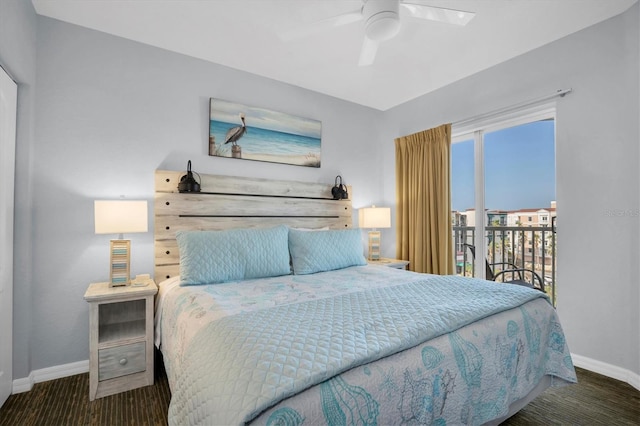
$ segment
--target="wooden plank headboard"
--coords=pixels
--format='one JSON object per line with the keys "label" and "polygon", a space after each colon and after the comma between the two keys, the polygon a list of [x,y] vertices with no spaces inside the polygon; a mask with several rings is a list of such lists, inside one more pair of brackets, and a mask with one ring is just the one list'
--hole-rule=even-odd
{"label": "wooden plank headboard", "polygon": [[[333,200],[331,193],[332,184],[325,184],[201,174],[201,193],[179,193],[177,188],[180,178],[186,172],[157,170],[155,174],[155,280],[159,282],[179,274],[179,256],[175,233],[181,230],[220,230],[236,228],[268,227],[284,224],[294,227],[343,229],[352,227],[352,208],[351,199]],[[351,187],[347,186],[349,197],[351,197]]]}

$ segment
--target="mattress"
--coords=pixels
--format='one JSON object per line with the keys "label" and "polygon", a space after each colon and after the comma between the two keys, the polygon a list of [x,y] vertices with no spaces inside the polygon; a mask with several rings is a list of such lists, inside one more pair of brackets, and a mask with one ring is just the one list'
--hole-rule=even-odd
{"label": "mattress", "polygon": [[508,415],[510,406],[526,397],[544,380],[555,386],[576,382],[575,372],[556,312],[541,291],[469,278],[420,274],[378,266],[362,266],[308,275],[294,275],[221,284],[181,287],[177,277],[161,283],[156,310],[156,345],[161,349],[172,393],[169,415],[170,424],[343,424],[399,424],[483,424]]}

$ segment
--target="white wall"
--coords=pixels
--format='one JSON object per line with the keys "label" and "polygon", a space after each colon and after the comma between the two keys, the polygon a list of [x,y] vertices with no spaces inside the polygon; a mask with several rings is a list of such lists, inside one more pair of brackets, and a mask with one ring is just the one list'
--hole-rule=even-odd
{"label": "white wall", "polygon": [[386,114],[381,147],[385,161],[384,195],[386,204],[393,205],[395,196],[393,138],[536,98],[563,88],[573,88],[573,93],[558,101],[556,155],[558,216],[562,217],[558,235],[558,309],[571,352],[640,375],[640,319],[638,262],[640,258],[639,219],[636,212],[639,208],[639,90],[638,3],[624,14],[482,72],[393,109]]}
{"label": "white wall", "polygon": [[[184,170],[190,158],[196,172],[332,183],[336,174],[341,174],[347,183],[354,186],[354,207],[376,202],[381,179],[369,165],[378,160],[370,145],[376,138],[380,112],[274,81],[50,19],[38,17],[37,60],[38,95],[33,165],[33,255],[29,261],[33,270],[31,315],[34,326],[30,333],[31,351],[16,353],[16,358],[30,357],[32,370],[88,359],[88,304],[82,299],[88,283],[108,279],[108,236],[93,234],[93,199],[125,197],[153,201],[154,169]],[[322,120],[322,165],[321,169],[208,157],[208,104],[210,96]],[[153,271],[153,233],[128,235],[132,241],[132,274]],[[19,366],[13,375],[17,378],[24,377],[30,372]]]}
{"label": "white wall", "polygon": [[30,335],[33,325],[31,297],[32,297],[31,261],[32,253],[32,234],[31,175],[33,147],[36,67],[36,16],[31,2],[20,0],[0,0],[0,63],[8,71],[18,84],[18,108],[16,154],[14,238],[14,274],[13,345],[13,378],[21,378],[32,370],[29,355],[31,342]]}

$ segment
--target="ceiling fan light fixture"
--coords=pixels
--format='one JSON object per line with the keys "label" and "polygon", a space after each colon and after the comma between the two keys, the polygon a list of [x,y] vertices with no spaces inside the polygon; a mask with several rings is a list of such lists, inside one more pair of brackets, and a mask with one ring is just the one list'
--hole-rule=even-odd
{"label": "ceiling fan light fixture", "polygon": [[400,28],[399,11],[399,0],[365,0],[362,9],[362,14],[365,19],[365,34],[371,40],[380,42],[391,39],[398,33]]}
{"label": "ceiling fan light fixture", "polygon": [[399,16],[396,13],[387,11],[376,14],[368,19],[365,25],[365,34],[372,40],[379,41],[383,41],[391,39],[399,32],[400,26]]}

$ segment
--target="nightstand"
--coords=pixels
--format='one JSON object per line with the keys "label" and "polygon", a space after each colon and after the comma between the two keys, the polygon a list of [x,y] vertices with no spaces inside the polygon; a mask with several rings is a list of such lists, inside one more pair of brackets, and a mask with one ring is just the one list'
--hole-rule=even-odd
{"label": "nightstand", "polygon": [[84,296],[85,300],[90,303],[90,385],[89,394],[90,400],[153,384],[154,380],[154,358],[153,341],[154,319],[154,296],[158,290],[152,279],[146,286],[110,287],[108,282],[90,284]]}
{"label": "nightstand", "polygon": [[410,262],[405,260],[386,258],[382,258],[379,260],[368,260],[368,263],[374,265],[380,265],[398,269],[407,269]]}

